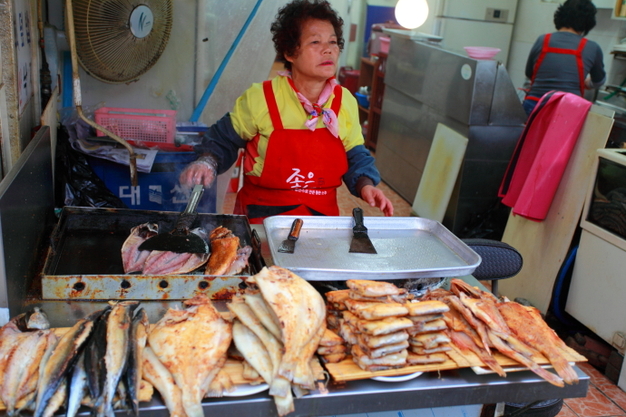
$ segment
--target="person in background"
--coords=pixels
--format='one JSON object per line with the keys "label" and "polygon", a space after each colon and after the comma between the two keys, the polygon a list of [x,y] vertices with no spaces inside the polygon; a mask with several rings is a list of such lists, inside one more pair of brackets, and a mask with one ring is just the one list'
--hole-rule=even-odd
{"label": "person in background", "polygon": [[365,148],[360,126],[356,99],[336,82],[335,77],[339,55],[343,47],[342,20],[325,0],[295,0],[282,7],[271,27],[277,56],[283,61],[287,71],[270,81],[254,84],[237,99],[233,110],[208,129],[201,144],[194,148],[201,156],[182,171],[179,180],[182,185],[191,186],[199,183],[209,188],[217,175],[227,171],[237,158],[239,149],[244,148],[244,181],[235,204],[235,214],[246,214],[252,224],[259,224],[266,217],[276,215],[339,215],[336,193],[343,180],[352,194],[361,198],[373,207],[377,207],[387,216],[393,216],[393,205],[380,189],[375,187],[380,181],[380,176],[370,152]]}
{"label": "person in background", "polygon": [[557,8],[554,15],[554,22],[557,32],[539,36],[532,48],[528,57],[525,73],[530,80],[530,87],[522,105],[529,116],[540,98],[546,93],[554,90],[572,93],[583,97],[585,88],[590,89],[599,87],[606,81],[606,74],[604,68],[602,51],[598,44],[585,38],[589,31],[596,26],[596,8],[590,0],[568,0]]}

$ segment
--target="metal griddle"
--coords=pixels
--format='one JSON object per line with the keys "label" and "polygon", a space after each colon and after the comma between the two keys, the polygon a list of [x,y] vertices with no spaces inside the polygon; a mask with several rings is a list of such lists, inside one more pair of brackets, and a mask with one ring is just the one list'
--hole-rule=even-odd
{"label": "metal griddle", "polygon": [[349,253],[349,249],[352,235],[353,218],[344,216],[332,217],[305,217],[295,254],[285,254],[277,251],[278,246],[287,234],[295,217],[291,216],[274,216],[264,220],[264,226],[274,263],[289,270],[310,281],[334,281],[352,279],[408,279],[458,277],[471,274],[481,262],[481,257],[439,222],[423,218],[413,217],[368,217],[364,220],[368,228],[368,234],[378,253],[374,254]]}
{"label": "metal griddle", "polygon": [[259,272],[263,265],[258,237],[251,229],[246,216],[232,215],[199,214],[192,227],[203,227],[209,232],[219,225],[226,227],[240,238],[241,246],[248,245],[253,248],[248,268],[236,276],[208,276],[202,274],[202,269],[191,274],[162,276],[158,275],[124,274],[121,256],[121,248],[132,227],[149,221],[158,223],[161,231],[173,228],[179,214],[175,212],[136,210],[65,207],[54,230],[42,274],[42,299],[113,299],[168,300],[187,299],[202,292],[214,299],[227,299],[239,291],[244,278]]}

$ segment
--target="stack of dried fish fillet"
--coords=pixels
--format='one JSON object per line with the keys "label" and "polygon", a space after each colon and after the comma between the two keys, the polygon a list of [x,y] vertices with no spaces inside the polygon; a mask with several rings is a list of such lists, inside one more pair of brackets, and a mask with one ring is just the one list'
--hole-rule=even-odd
{"label": "stack of dried fish fillet", "polygon": [[[571,384],[578,382],[577,374],[567,361],[565,354],[570,351],[553,330],[549,328],[537,310],[532,307],[525,307],[510,301],[501,302],[491,294],[471,286],[459,279],[453,279],[449,291],[441,289],[435,290],[424,297],[441,301],[450,306],[450,311],[444,314],[444,319],[448,325],[447,333],[453,344],[462,352],[471,352],[480,358],[485,365],[500,375],[505,376],[505,372],[493,356],[494,349],[525,366],[552,384],[561,387],[566,383]],[[550,362],[559,376],[542,368],[535,360],[543,354]]]}
{"label": "stack of dried fish fillet", "polygon": [[270,393],[274,398],[278,413],[282,416],[294,411],[292,391],[299,397],[306,394],[308,390],[316,388],[316,374],[314,370],[314,354],[325,331],[325,306],[321,295],[306,281],[288,270],[275,266],[262,270],[248,280],[248,284],[253,284],[259,290],[248,290],[244,296],[234,298],[227,308],[236,316],[233,326],[233,334],[234,344],[250,366],[256,370],[270,387]]}
{"label": "stack of dried fish fillet", "polygon": [[206,264],[205,275],[236,275],[248,266],[248,259],[252,251],[250,246],[240,247],[240,239],[228,229],[222,226],[215,228],[207,238],[207,231],[202,228],[196,228],[190,231],[205,240],[209,240],[211,249],[210,254],[186,253],[178,253],[166,251],[153,251],[139,250],[139,246],[148,239],[158,234],[158,224],[148,222],[132,228],[130,234],[124,243],[121,250],[124,273],[140,272],[146,275],[174,275],[190,273],[200,268]]}
{"label": "stack of dried fish fillet", "polygon": [[444,362],[447,358],[444,352],[450,348],[446,345],[448,341],[439,332],[447,327],[441,319],[441,313],[449,308],[441,302],[422,302],[413,300],[407,291],[387,282],[364,280],[349,280],[345,282],[349,289],[326,293],[329,309],[327,320],[330,330],[336,330],[344,342],[344,348],[327,348],[322,344],[333,339],[332,334],[324,338],[318,351],[325,362],[335,363],[343,360],[348,349],[354,362],[364,370],[374,371],[400,368],[415,364]]}

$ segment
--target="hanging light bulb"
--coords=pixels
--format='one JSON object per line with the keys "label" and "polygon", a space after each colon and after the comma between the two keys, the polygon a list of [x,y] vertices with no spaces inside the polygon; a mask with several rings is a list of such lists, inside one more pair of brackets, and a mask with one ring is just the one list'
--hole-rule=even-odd
{"label": "hanging light bulb", "polygon": [[414,29],[424,24],[428,16],[429,10],[428,4],[426,0],[399,0],[395,7],[395,16],[398,23],[402,26],[408,29]]}

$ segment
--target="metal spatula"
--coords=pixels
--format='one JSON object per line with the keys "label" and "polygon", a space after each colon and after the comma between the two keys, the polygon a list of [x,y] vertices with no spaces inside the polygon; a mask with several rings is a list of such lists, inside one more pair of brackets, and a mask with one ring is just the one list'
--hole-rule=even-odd
{"label": "metal spatula", "polygon": [[378,254],[370,239],[367,232],[367,229],[364,225],[363,216],[363,212],[361,208],[358,207],[353,209],[353,217],[356,225],[353,228],[353,236],[349,251],[351,253],[357,253]]}
{"label": "metal spatula", "polygon": [[293,221],[288,237],[283,241],[278,249],[278,252],[287,253],[294,253],[295,244],[299,237],[300,232],[303,225],[303,220],[298,218]]}
{"label": "metal spatula", "polygon": [[139,246],[138,250],[151,250],[166,251],[180,253],[209,253],[209,247],[207,242],[198,235],[190,232],[190,228],[197,217],[196,208],[203,193],[204,189],[202,185],[195,185],[185,210],[179,216],[174,229],[167,233],[162,233],[148,239]]}

